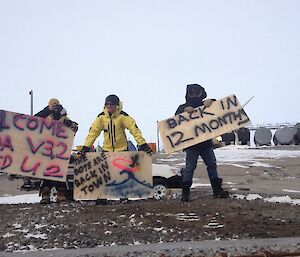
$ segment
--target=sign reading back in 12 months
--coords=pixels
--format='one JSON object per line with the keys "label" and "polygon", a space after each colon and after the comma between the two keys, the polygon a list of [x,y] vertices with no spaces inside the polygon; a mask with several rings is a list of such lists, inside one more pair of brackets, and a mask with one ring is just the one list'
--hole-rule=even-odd
{"label": "sign reading back in 12 months", "polygon": [[185,112],[168,119],[159,122],[158,126],[160,134],[164,147],[165,152],[169,153],[181,150],[191,146],[219,136],[245,126],[250,123],[250,121],[247,115],[241,106],[235,95],[230,95],[212,103],[210,107],[201,106],[194,109],[192,113]]}
{"label": "sign reading back in 12 months", "polygon": [[74,198],[78,200],[91,200],[113,198],[123,198],[136,197],[143,198],[152,197],[153,193],[152,186],[152,162],[151,157],[144,152],[127,152],[111,152],[89,153],[84,154],[75,159],[74,164]]}
{"label": "sign reading back in 12 months", "polygon": [[58,181],[65,181],[74,137],[74,132],[62,123],[54,120],[22,114],[0,110],[0,172],[44,179]]}

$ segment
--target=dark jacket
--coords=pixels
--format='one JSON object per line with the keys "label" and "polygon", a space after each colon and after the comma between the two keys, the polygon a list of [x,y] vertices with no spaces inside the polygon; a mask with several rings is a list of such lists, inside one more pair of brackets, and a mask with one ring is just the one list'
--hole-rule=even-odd
{"label": "dark jacket", "polygon": [[[34,115],[39,117],[53,119],[53,120],[57,120],[64,123],[67,127],[71,127],[73,124],[77,123],[70,120],[67,116],[65,109],[60,105],[55,109],[57,110],[50,110],[48,105],[42,110]],[[77,131],[76,129],[75,133]]]}
{"label": "dark jacket", "polygon": [[[186,97],[185,95],[186,102],[178,107],[175,114],[176,115],[183,113],[185,108],[189,106],[196,108],[203,105],[203,102],[206,97],[207,97],[207,93],[206,93],[204,88],[201,86],[197,84],[190,84],[192,85],[187,85],[186,92]],[[202,150],[206,148],[212,147],[212,140],[208,140],[189,147],[186,149]],[[200,97],[194,98],[190,98],[188,95],[188,91],[191,89],[196,89],[202,92]]]}

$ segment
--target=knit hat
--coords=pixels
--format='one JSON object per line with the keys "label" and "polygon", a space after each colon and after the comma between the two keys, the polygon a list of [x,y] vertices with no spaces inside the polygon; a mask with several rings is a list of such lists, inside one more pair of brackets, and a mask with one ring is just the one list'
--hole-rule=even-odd
{"label": "knit hat", "polygon": [[58,105],[59,104],[59,100],[55,98],[51,98],[49,101],[48,106],[50,107],[51,106]]}
{"label": "knit hat", "polygon": [[119,98],[115,95],[112,94],[112,95],[107,96],[105,100],[105,103],[110,102],[115,105],[118,105],[119,103]]}

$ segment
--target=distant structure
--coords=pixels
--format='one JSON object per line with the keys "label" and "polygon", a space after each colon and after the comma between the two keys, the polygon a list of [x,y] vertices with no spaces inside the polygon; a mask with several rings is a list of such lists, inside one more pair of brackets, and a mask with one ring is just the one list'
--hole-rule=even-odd
{"label": "distant structure", "polygon": [[263,124],[249,125],[245,127],[247,128],[251,131],[252,130],[256,130],[260,128],[267,128],[271,130],[276,129],[280,129],[278,128],[285,127],[294,128],[296,124],[297,123],[292,123],[287,122],[283,123],[275,123],[273,124],[269,123]]}
{"label": "distant structure", "polygon": [[254,142],[256,146],[261,146],[265,145],[266,146],[270,146],[271,144],[272,137],[272,133],[270,129],[269,128],[261,127],[255,131],[254,138]]}
{"label": "distant structure", "polygon": [[244,127],[238,130],[236,134],[237,134],[238,144],[241,145],[249,145],[250,147],[250,130],[248,128]]}
{"label": "distant structure", "polygon": [[291,123],[288,122],[284,123],[280,123],[270,124],[272,123],[265,124],[251,125],[246,127],[250,130],[255,131],[254,140],[255,145],[258,146],[267,145],[271,145],[272,134],[271,130],[276,130],[274,135],[273,138],[273,143],[276,145],[289,145],[294,144],[299,145],[300,141],[300,123]]}

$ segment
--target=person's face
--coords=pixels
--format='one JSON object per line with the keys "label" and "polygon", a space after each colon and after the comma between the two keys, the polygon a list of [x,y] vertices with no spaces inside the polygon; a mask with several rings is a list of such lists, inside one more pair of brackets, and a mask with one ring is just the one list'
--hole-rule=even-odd
{"label": "person's face", "polygon": [[196,98],[201,97],[202,93],[202,91],[192,88],[193,89],[189,89],[188,92],[188,96],[191,98]]}
{"label": "person's face", "polygon": [[108,112],[111,113],[115,112],[117,108],[117,105],[111,102],[106,102],[105,104],[105,108],[106,107]]}
{"label": "person's face", "polygon": [[49,109],[51,110],[55,110],[58,104],[57,102],[53,102],[52,104],[49,104]]}

